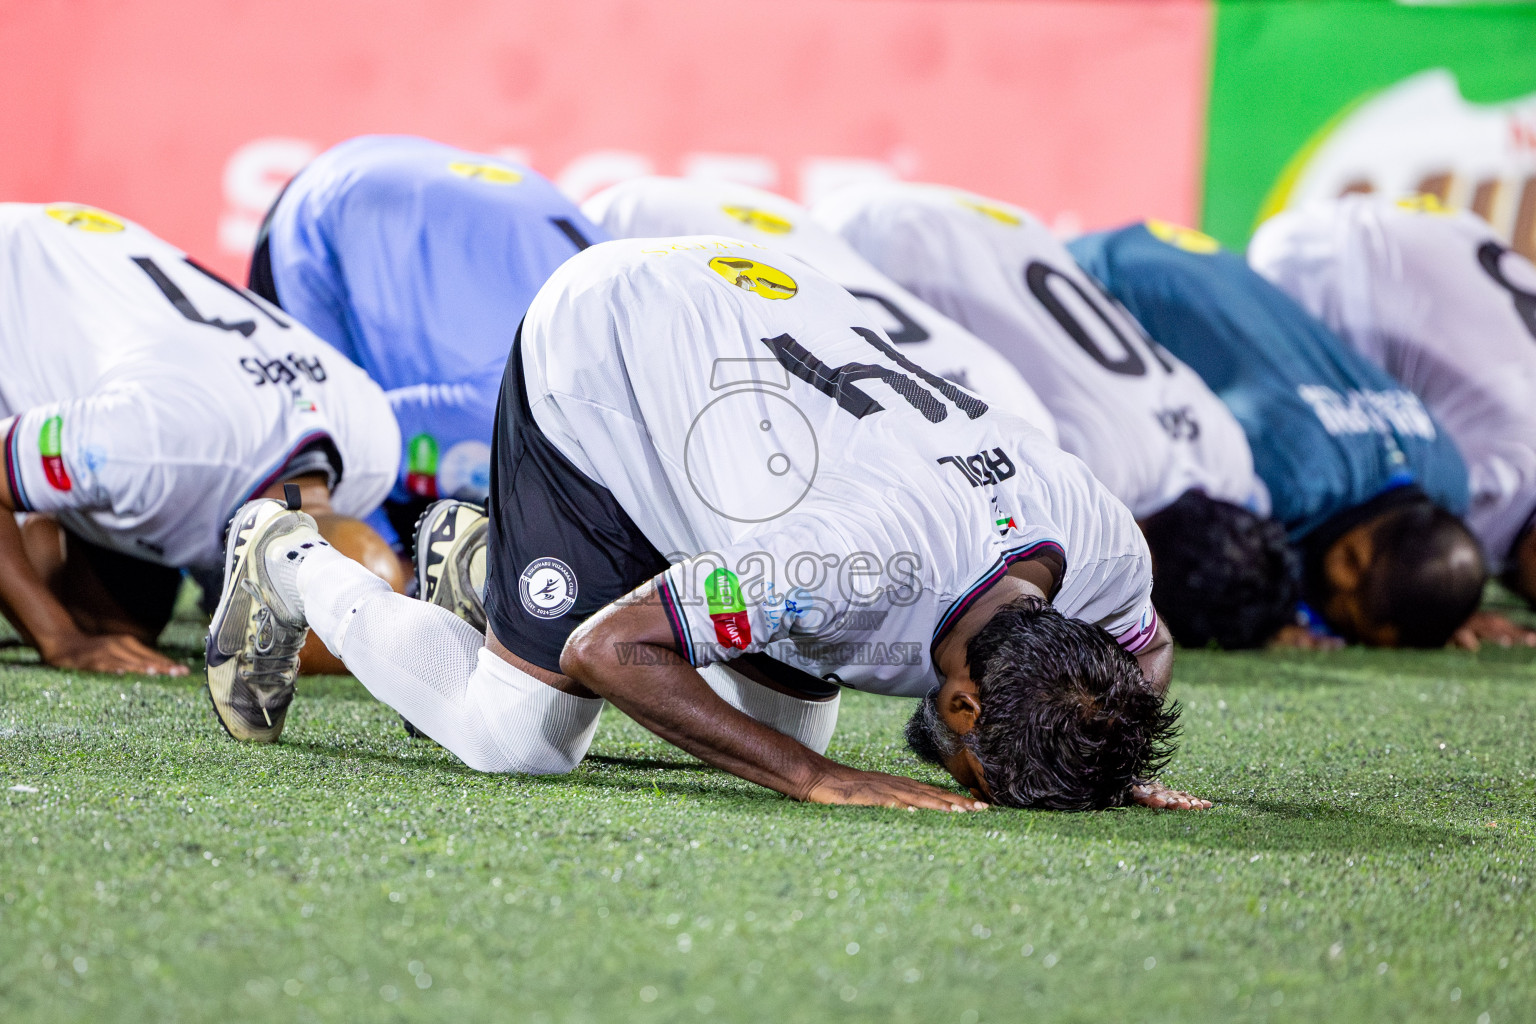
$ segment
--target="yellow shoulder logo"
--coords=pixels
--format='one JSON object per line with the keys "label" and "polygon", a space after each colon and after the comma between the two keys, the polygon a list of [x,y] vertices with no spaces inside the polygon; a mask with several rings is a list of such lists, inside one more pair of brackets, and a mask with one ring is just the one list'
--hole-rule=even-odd
{"label": "yellow shoulder logo", "polygon": [[1196,254],[1209,255],[1220,251],[1220,244],[1216,239],[1198,230],[1181,226],[1160,220],[1150,219],[1145,222],[1145,226],[1150,233],[1165,243]]}
{"label": "yellow shoulder logo", "polygon": [[793,230],[793,224],[789,220],[764,210],[746,206],[724,206],[723,212],[745,225],[770,234],[787,234]]}
{"label": "yellow shoulder logo", "polygon": [[994,204],[981,202],[965,197],[960,197],[957,201],[961,206],[983,215],[1002,224],[1012,227],[1019,227],[1022,223],[1022,218],[1012,211]]}
{"label": "yellow shoulder logo", "polygon": [[709,261],[709,266],[731,284],[769,299],[788,299],[797,294],[798,287],[793,278],[778,269],[752,260],[735,257],[715,257]]}
{"label": "yellow shoulder logo", "polygon": [[76,204],[61,203],[48,205],[43,210],[48,216],[70,227],[93,233],[117,233],[125,230],[125,223],[112,215],[94,208]]}
{"label": "yellow shoulder logo", "polygon": [[448,164],[448,171],[463,177],[483,181],[491,184],[510,185],[521,182],[523,174],[509,168],[494,164],[463,161]]}
{"label": "yellow shoulder logo", "polygon": [[1446,215],[1454,212],[1441,201],[1438,196],[1430,193],[1423,193],[1402,198],[1396,201],[1396,205],[1405,210],[1421,213]]}

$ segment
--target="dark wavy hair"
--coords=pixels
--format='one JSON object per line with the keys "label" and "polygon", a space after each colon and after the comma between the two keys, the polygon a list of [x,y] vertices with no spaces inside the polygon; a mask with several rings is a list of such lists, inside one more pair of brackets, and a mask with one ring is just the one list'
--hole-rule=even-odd
{"label": "dark wavy hair", "polygon": [[968,668],[979,692],[980,714],[974,731],[960,737],[948,729],[937,712],[937,688],[925,697],[907,725],[906,740],[920,759],[939,764],[962,744],[976,754],[994,801],[1005,806],[1084,810],[1124,805],[1132,786],[1159,773],[1173,754],[1179,707],[1165,702],[1145,678],[1136,661],[1102,628],[1065,617],[1041,600],[1032,596],[1002,606],[967,644]]}
{"label": "dark wavy hair", "polygon": [[1426,500],[1394,509],[1372,525],[1373,557],[1360,588],[1364,615],[1376,623],[1396,627],[1399,647],[1441,648],[1479,606],[1489,573],[1479,545],[1460,518]]}
{"label": "dark wavy hair", "polygon": [[1153,602],[1177,641],[1187,647],[1204,647],[1213,642],[1225,650],[1263,646],[1280,628],[1294,621],[1300,593],[1300,564],[1282,525],[1231,503],[1213,499],[1193,489],[1141,523],[1154,563]]}

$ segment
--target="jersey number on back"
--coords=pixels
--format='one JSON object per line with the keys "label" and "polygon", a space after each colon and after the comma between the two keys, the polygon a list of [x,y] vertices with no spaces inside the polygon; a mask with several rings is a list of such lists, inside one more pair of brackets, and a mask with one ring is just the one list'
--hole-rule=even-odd
{"label": "jersey number on back", "polygon": [[1536,339],[1536,294],[1520,287],[1506,277],[1501,264],[1502,256],[1511,251],[1497,242],[1485,242],[1479,247],[1477,255],[1479,264],[1494,281],[1510,293],[1516,310],[1529,333]]}
{"label": "jersey number on back", "polygon": [[853,331],[897,366],[899,370],[877,363],[850,362],[838,367],[829,366],[788,334],[762,339],[780,364],[792,374],[835,400],[840,408],[859,419],[884,410],[884,406],[867,392],[856,386],[855,382],[868,379],[880,379],[932,424],[947,419],[949,410],[941,396],[974,420],[985,413],[988,407],[984,402],[945,379],[929,372],[901,354],[875,331],[855,326]]}
{"label": "jersey number on back", "polygon": [[[1126,376],[1144,376],[1148,370],[1146,364],[1127,335],[1075,280],[1043,262],[1032,260],[1024,270],[1025,283],[1034,296],[1081,349],[1107,371]],[[1080,305],[1090,310],[1113,338],[1121,353],[1117,358],[1106,352],[1063,300],[1053,282],[1060,282],[1076,296]],[[1174,368],[1163,356],[1153,341],[1134,329],[1151,357],[1165,372],[1172,373]],[[1110,301],[1106,295],[1102,301]]]}
{"label": "jersey number on back", "polygon": [[[235,331],[248,338],[256,331],[255,321],[247,319],[229,323],[218,317],[209,319],[202,315],[182,290],[151,257],[137,256],[130,258],[153,282],[165,297],[186,320],[228,331]],[[189,257],[184,257],[183,262],[241,299],[281,329],[289,329],[290,324],[258,303],[249,292],[237,287]]]}

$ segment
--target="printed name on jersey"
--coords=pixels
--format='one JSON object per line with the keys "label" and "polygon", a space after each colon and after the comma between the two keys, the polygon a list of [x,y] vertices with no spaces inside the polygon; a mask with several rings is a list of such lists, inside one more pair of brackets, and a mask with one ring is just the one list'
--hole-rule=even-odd
{"label": "printed name on jersey", "polygon": [[67,472],[62,456],[62,416],[54,415],[45,420],[40,430],[38,443],[46,479],[55,490],[68,493],[72,488],[72,482]]}
{"label": "printed name on jersey", "polygon": [[1297,392],[1309,405],[1329,435],[1338,436],[1373,433],[1384,434],[1392,433],[1432,440],[1437,436],[1433,420],[1416,395],[1402,390],[1379,391],[1354,388],[1343,394],[1326,385],[1298,385]]}
{"label": "printed name on jersey", "polygon": [[787,234],[793,231],[793,223],[785,218],[767,211],[747,206],[728,205],[721,208],[724,213],[743,224],[765,233],[778,235]]}
{"label": "printed name on jersey", "polygon": [[1182,406],[1176,408],[1157,411],[1155,415],[1158,422],[1171,439],[1194,442],[1200,435],[1200,427],[1190,406]]}
{"label": "printed name on jersey", "polygon": [[458,161],[448,164],[448,170],[457,175],[491,184],[504,185],[512,185],[521,182],[524,176],[519,172],[506,167],[490,163],[469,161]]}
{"label": "printed name on jersey", "polygon": [[101,210],[76,204],[51,204],[43,209],[46,215],[67,226],[91,233],[115,233],[124,231],[126,226],[123,221]]}
{"label": "printed name on jersey", "polygon": [[243,356],[238,363],[254,380],[257,387],[269,384],[284,385],[297,383],[302,378],[316,384],[326,383],[327,375],[319,357],[307,357],[297,353],[289,353],[285,357],[269,360]]}
{"label": "printed name on jersey", "polygon": [[995,447],[990,452],[984,451],[968,456],[944,456],[937,459],[937,463],[951,465],[963,475],[973,488],[995,484],[1013,477],[1018,470],[1001,447]]}
{"label": "printed name on jersey", "polygon": [[542,557],[531,561],[519,577],[519,592],[522,605],[529,614],[539,619],[550,620],[563,616],[574,606],[578,591],[577,578],[569,566],[558,558]]}
{"label": "printed name on jersey", "polygon": [[727,647],[744,650],[752,643],[750,622],[739,580],[736,574],[725,568],[718,568],[704,580],[704,590],[709,617],[714,623],[717,641]]}
{"label": "printed name on jersey", "polygon": [[766,264],[740,257],[714,257],[709,263],[710,268],[731,284],[769,299],[779,300],[793,298],[798,292],[798,286],[794,279],[787,274]]}
{"label": "printed name on jersey", "polygon": [[1162,241],[1177,248],[1193,253],[1203,255],[1214,254],[1220,250],[1220,244],[1215,238],[1200,231],[1157,219],[1145,220],[1145,226],[1152,235]]}

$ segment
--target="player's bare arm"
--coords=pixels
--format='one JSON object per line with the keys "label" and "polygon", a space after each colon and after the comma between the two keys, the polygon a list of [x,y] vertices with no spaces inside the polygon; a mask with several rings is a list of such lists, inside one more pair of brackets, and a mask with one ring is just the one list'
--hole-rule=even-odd
{"label": "player's bare arm", "polygon": [[573,633],[560,660],[563,673],[611,702],[651,731],[713,766],[796,799],[812,802],[962,811],[984,809],[984,802],[906,778],[857,770],[825,758],[729,706],[712,691],[697,671],[677,654],[670,622],[652,583],[645,584],[632,595],[601,610]]}
{"label": "player's bare arm", "polygon": [[0,473],[0,602],[7,617],[38,651],[44,663],[58,667],[100,672],[186,675],[188,668],[153,650],[134,637],[122,634],[92,635],[83,631],[41,578],[27,556],[15,517],[15,501],[8,482]]}

